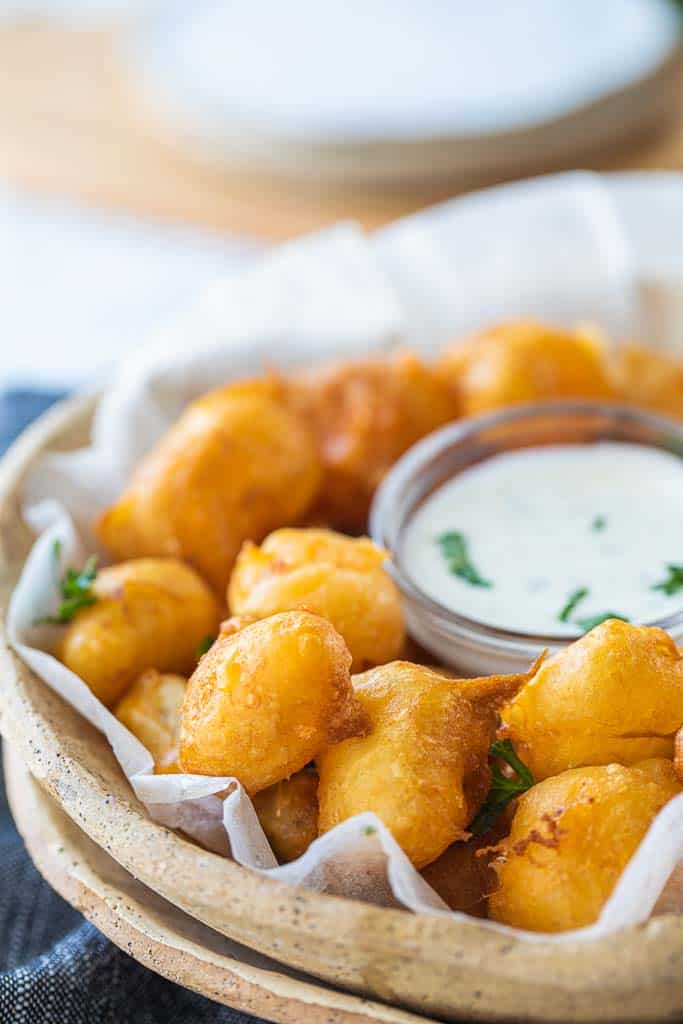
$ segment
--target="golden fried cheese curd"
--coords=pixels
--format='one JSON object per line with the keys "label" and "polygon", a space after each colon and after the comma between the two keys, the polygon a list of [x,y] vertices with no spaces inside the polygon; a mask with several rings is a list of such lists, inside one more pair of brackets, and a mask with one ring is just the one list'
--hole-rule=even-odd
{"label": "golden fried cheese curd", "polygon": [[487,704],[470,701],[459,692],[458,682],[420,665],[398,661],[381,666],[353,678],[355,692],[372,724],[369,736],[351,738],[325,750],[317,759],[320,778],[318,794],[320,811],[319,826],[321,834],[360,812],[375,812],[416,867],[421,868],[435,860],[454,842],[462,837],[487,794],[490,781],[488,754],[496,723],[495,714]]}
{"label": "golden fried cheese curd", "polygon": [[683,361],[669,354],[631,343],[617,346],[610,358],[610,367],[617,395],[629,404],[657,413],[683,420]]}
{"label": "golden fried cheese curd", "polygon": [[683,725],[676,734],[674,742],[674,768],[680,780],[683,784]]}
{"label": "golden fried cheese curd", "polygon": [[351,658],[341,637],[327,620],[307,612],[297,611],[278,614],[244,626],[235,632],[224,631],[200,661],[188,683],[182,716],[180,754],[180,764],[184,771],[207,775],[235,776],[252,795],[299,771],[328,745],[361,733],[367,728],[366,717],[353,691],[349,671]]}
{"label": "golden fried cheese curd", "polygon": [[262,827],[279,863],[287,863],[303,855],[318,834],[318,803],[317,799],[318,777],[315,772],[304,770],[256,794],[253,801],[255,809]]}
{"label": "golden fried cheese curd", "polygon": [[222,596],[237,554],[244,539],[259,540],[273,528],[295,522],[307,509],[317,494],[322,476],[311,433],[297,414],[282,405],[278,384],[266,379],[228,386],[196,400],[140,464],[122,497],[104,513],[96,528],[102,542],[118,559],[149,555],[173,555],[193,564]]}
{"label": "golden fried cheese curd", "polygon": [[489,917],[514,927],[536,931],[555,932],[586,926],[594,922],[656,815],[666,803],[682,790],[670,760],[653,758],[629,767],[616,764],[570,769],[533,787],[520,797],[509,836],[497,847],[500,857],[492,863],[498,875],[498,886],[489,899]]}
{"label": "golden fried cheese curd", "polygon": [[195,667],[198,646],[206,635],[215,633],[219,619],[218,605],[210,588],[191,567],[171,558],[143,558],[100,569],[92,585],[95,603],[80,610],[65,630],[57,651],[60,660],[85,681],[100,700],[110,707],[145,670],[153,667],[159,671],[187,674]]}
{"label": "golden fried cheese curd", "polygon": [[601,345],[586,334],[570,333],[530,319],[499,323],[468,340],[451,345],[445,349],[437,365],[442,379],[451,387],[464,415],[474,415],[503,408],[518,403],[555,399],[605,399],[613,397]]}
{"label": "golden fried cheese curd", "polygon": [[533,677],[502,710],[502,734],[509,738],[538,781],[573,767],[614,763],[629,765],[649,757],[673,757],[675,734],[683,722],[683,657],[669,635],[657,627],[638,626],[610,618],[542,664]]}
{"label": "golden fried cheese curd", "polygon": [[269,535],[259,547],[247,541],[239,554],[228,589],[229,607],[234,614],[264,617],[282,611],[304,609],[327,618],[343,638],[353,658],[352,671],[360,671],[398,657],[403,646],[405,635],[401,599],[395,584],[383,568],[388,554],[366,538],[354,539],[325,529],[281,529]]}
{"label": "golden fried cheese curd", "polygon": [[382,478],[400,456],[420,438],[455,418],[457,414],[456,404],[449,390],[432,369],[411,353],[401,352],[383,357],[339,362],[295,374],[285,384],[290,405],[302,414],[316,438],[324,472],[324,482],[316,511],[321,520],[338,528],[358,532],[366,528],[368,512],[373,495]]}
{"label": "golden fried cheese curd", "polygon": [[422,870],[422,876],[452,910],[483,918],[488,916],[487,902],[489,894],[496,889],[497,877],[491,863],[494,857],[493,846],[505,835],[502,827],[497,827],[483,836],[453,843],[439,858]]}
{"label": "golden fried cheese curd", "polygon": [[187,682],[185,677],[168,673],[161,673],[152,669],[145,672],[138,678],[114,707],[114,714],[140,741],[150,752],[154,760],[155,773],[179,773],[178,752],[182,706]]}

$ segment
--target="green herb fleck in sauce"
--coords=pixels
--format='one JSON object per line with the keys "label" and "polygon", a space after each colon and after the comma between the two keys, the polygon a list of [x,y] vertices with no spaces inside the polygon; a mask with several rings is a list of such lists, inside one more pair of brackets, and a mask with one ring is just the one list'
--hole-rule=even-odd
{"label": "green herb fleck in sauce", "polygon": [[470,560],[467,550],[467,543],[463,534],[457,531],[448,531],[436,538],[442,554],[448,565],[449,572],[473,586],[490,588],[494,585],[479,573]]}
{"label": "green herb fleck in sauce", "polygon": [[566,603],[560,612],[558,616],[559,621],[567,623],[571,614],[575,610],[579,603],[585,599],[590,593],[589,588],[585,587],[581,587],[574,591],[569,597]]}
{"label": "green herb fleck in sauce", "polygon": [[517,777],[510,777],[504,774],[495,763],[492,768],[492,782],[485,802],[469,827],[469,831],[474,835],[483,835],[491,828],[510,801],[519,796],[535,785],[535,780],[530,770],[517,755],[510,740],[495,741],[490,748],[490,756],[505,761],[514,771]]}
{"label": "green herb fleck in sauce", "polygon": [[594,517],[591,523],[591,530],[595,532],[601,532],[606,529],[607,525],[607,520],[603,515],[598,515]]}
{"label": "green herb fleck in sauce", "polygon": [[667,568],[669,575],[668,579],[652,586],[652,590],[661,592],[669,596],[673,596],[679,593],[683,588],[683,565],[669,564]]}

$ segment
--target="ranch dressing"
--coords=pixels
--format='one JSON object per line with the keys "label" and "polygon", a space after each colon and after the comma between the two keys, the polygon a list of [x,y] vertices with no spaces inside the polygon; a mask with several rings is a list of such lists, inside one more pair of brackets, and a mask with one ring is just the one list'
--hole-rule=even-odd
{"label": "ranch dressing", "polygon": [[[675,613],[683,606],[683,462],[675,455],[652,448],[617,441],[592,444],[540,446],[501,454],[467,470],[441,486],[420,505],[404,529],[399,552],[402,567],[422,591],[443,606],[485,624],[521,633],[576,636],[589,629],[592,621],[609,612],[635,623],[647,624]],[[678,581],[669,566],[682,566]]]}

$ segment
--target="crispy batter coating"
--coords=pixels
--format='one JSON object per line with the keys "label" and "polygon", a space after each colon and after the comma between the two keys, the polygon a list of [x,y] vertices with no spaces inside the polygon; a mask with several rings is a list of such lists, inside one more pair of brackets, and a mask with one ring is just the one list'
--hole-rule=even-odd
{"label": "crispy batter coating", "polygon": [[683,725],[676,734],[674,744],[674,768],[679,778],[683,783]]}
{"label": "crispy batter coating", "polygon": [[615,392],[630,404],[679,419],[683,419],[683,363],[679,358],[634,344],[626,344],[616,348],[610,359],[610,368],[613,376]]}
{"label": "crispy batter coating", "polygon": [[318,803],[317,799],[318,777],[315,772],[303,771],[256,794],[254,798],[254,806],[260,822],[279,863],[286,863],[301,857],[318,835]]}
{"label": "crispy batter coating", "polygon": [[673,757],[674,737],[683,720],[683,659],[673,640],[661,628],[636,626],[614,619],[603,623],[547,661],[502,711],[503,734],[511,738],[518,752],[538,781],[573,767],[617,762],[628,765],[650,757]]}
{"label": "crispy batter coating", "polygon": [[57,652],[59,658],[88,684],[98,698],[108,706],[114,703],[145,669],[155,668],[162,672],[190,673],[196,662],[198,646],[204,637],[215,632],[219,618],[218,606],[210,589],[192,568],[174,559],[150,559],[133,560],[99,570],[93,585],[96,603],[79,611],[64,633]]}
{"label": "crispy batter coating", "polygon": [[239,555],[228,589],[228,603],[233,614],[263,617],[282,611],[305,609],[328,619],[343,638],[353,658],[352,671],[360,671],[398,657],[404,642],[404,626],[400,595],[394,583],[382,567],[388,555],[367,538],[353,539],[328,530],[316,529],[281,529],[269,535],[260,547],[246,541]]}
{"label": "crispy batter coating", "polygon": [[502,839],[506,830],[504,817],[500,825],[484,836],[454,843],[435,861],[422,870],[422,876],[452,910],[483,918],[488,916],[487,902],[489,894],[497,888],[497,877],[491,863],[494,857],[493,845]]}
{"label": "crispy batter coating", "polygon": [[155,772],[160,774],[179,772],[178,757],[181,711],[187,682],[184,676],[148,670],[138,678],[114,708],[114,714],[147,748],[154,758]]}
{"label": "crispy batter coating", "polygon": [[193,403],[139,466],[123,496],[102,516],[96,528],[101,540],[117,559],[149,555],[173,555],[192,563],[222,596],[240,546],[245,539],[260,539],[275,527],[296,521],[307,509],[319,489],[321,473],[312,435],[297,415],[282,404],[278,384],[265,380],[234,385],[211,393]]}
{"label": "crispy batter coating", "polygon": [[431,369],[413,354],[403,353],[361,361],[343,361],[294,375],[286,385],[290,404],[304,416],[317,440],[324,471],[324,483],[316,513],[321,521],[352,532],[362,532],[366,527],[368,510],[375,490],[389,468],[417,440],[456,417],[456,404],[449,390]]}
{"label": "crispy batter coating", "polygon": [[503,408],[517,403],[569,398],[604,399],[612,397],[612,391],[600,345],[585,334],[571,333],[538,322],[521,320],[501,323],[464,342],[460,342],[446,348],[438,364],[441,377],[451,387],[464,415],[474,415]]}
{"label": "crispy batter coating", "polygon": [[188,684],[182,715],[180,763],[184,771],[208,775],[235,776],[252,795],[299,771],[328,745],[361,733],[368,727],[366,717],[353,691],[349,673],[351,658],[342,639],[326,619],[306,612],[286,612],[249,624],[233,634],[222,634],[202,658]]}
{"label": "crispy batter coating", "polygon": [[557,932],[588,925],[595,921],[624,869],[660,809],[682,789],[669,760],[655,759],[627,767],[616,764],[572,769],[538,784],[520,797],[509,837],[499,845],[500,859],[494,861],[499,886],[489,899],[489,914],[493,919],[515,927],[538,931]]}
{"label": "crispy batter coating", "polygon": [[319,774],[320,833],[326,832],[344,820],[364,811],[375,811],[418,869],[438,858],[449,845],[461,837],[486,796],[490,781],[488,752],[495,729],[495,713],[484,703],[472,703],[459,692],[458,683],[425,667],[405,662],[392,662],[353,678],[355,691],[373,726],[367,737],[352,738],[326,750],[317,759]]}

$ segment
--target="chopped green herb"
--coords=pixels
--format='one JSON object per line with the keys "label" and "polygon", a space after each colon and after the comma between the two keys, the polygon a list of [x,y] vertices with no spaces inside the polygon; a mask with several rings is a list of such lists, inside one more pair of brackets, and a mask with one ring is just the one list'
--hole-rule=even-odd
{"label": "chopped green herb", "polygon": [[527,791],[536,783],[530,770],[517,755],[510,740],[495,741],[490,748],[490,756],[505,761],[516,772],[516,778],[512,778],[504,774],[495,763],[492,768],[492,782],[485,802],[469,827],[469,831],[475,835],[483,835],[490,829],[510,801]]}
{"label": "chopped green herb", "polygon": [[588,587],[580,587],[571,594],[566,603],[558,615],[558,619],[562,622],[568,622],[571,614],[582,600],[586,598],[590,592]]}
{"label": "chopped green herb", "polygon": [[464,535],[457,531],[450,531],[440,535],[437,539],[442,554],[448,565],[449,572],[473,586],[492,588],[492,583],[481,576],[470,560],[467,551],[467,545]]}
{"label": "chopped green herb", "polygon": [[[44,623],[60,625],[69,623],[80,610],[95,603],[97,599],[91,588],[97,574],[97,556],[91,556],[86,562],[83,570],[79,571],[71,568],[67,569],[58,582],[58,586],[62,599],[56,616],[50,616],[37,620],[37,624]],[[57,565],[61,556],[61,541],[55,541],[53,548],[53,556]]]}
{"label": "chopped green herb", "polygon": [[595,532],[600,532],[604,530],[607,525],[607,521],[605,517],[601,515],[596,515],[592,521],[591,525],[591,529]]}
{"label": "chopped green herb", "polygon": [[362,829],[364,835],[369,836],[376,834],[376,828],[371,825],[367,825]]}
{"label": "chopped green herb", "polygon": [[583,632],[588,632],[608,619],[616,619],[625,622],[630,622],[629,618],[613,611],[608,611],[596,615],[576,620],[577,625],[581,628]]}
{"label": "chopped green herb", "polygon": [[660,591],[668,596],[675,596],[683,587],[683,565],[669,564],[667,568],[669,575],[668,579],[652,586],[651,590]]}
{"label": "chopped green herb", "polygon": [[217,637],[209,634],[202,639],[197,648],[197,657],[200,658],[212,647]]}

